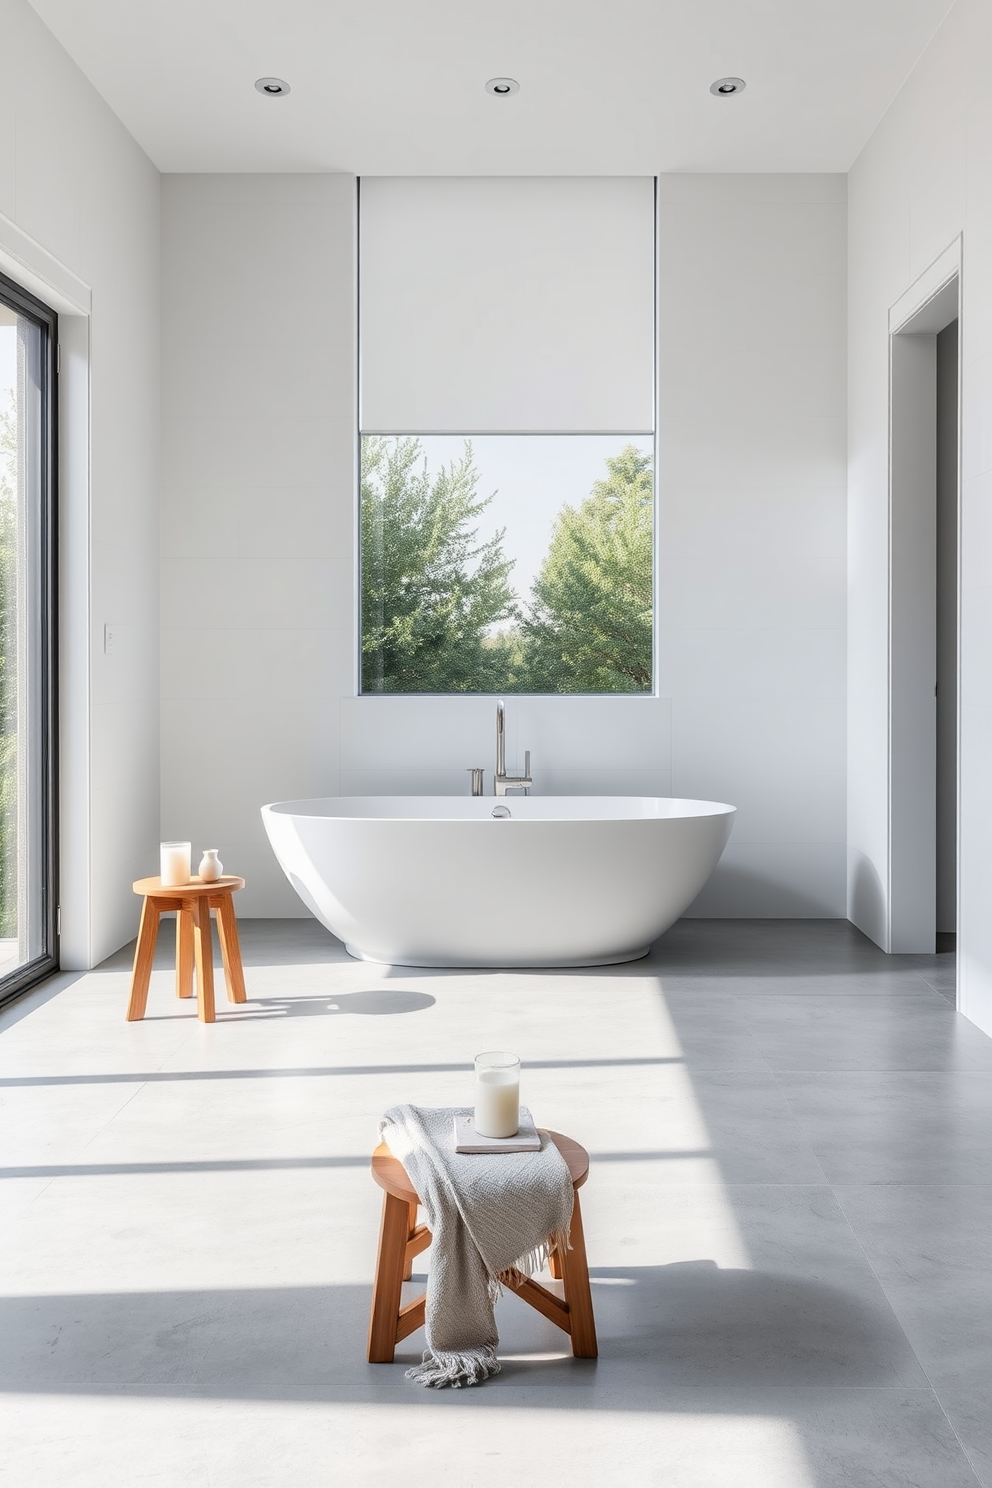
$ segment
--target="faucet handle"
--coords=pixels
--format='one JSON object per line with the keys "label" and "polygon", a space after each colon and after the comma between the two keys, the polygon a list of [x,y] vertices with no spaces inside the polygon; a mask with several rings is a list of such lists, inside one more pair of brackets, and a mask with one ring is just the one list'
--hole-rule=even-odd
{"label": "faucet handle", "polygon": [[525,751],[525,766],[524,773],[525,777],[529,778],[531,773],[531,753],[529,749]]}

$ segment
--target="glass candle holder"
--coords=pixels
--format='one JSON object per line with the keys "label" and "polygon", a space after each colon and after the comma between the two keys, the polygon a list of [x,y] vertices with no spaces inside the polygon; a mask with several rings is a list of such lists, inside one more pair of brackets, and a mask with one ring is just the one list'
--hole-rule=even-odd
{"label": "glass candle holder", "polygon": [[163,887],[177,887],[189,884],[191,876],[191,842],[162,842],[160,846],[160,879]]}
{"label": "glass candle holder", "polygon": [[492,1138],[503,1139],[516,1135],[519,1125],[519,1099],[520,1061],[517,1055],[504,1051],[492,1051],[475,1055],[475,1107],[474,1124],[477,1134]]}

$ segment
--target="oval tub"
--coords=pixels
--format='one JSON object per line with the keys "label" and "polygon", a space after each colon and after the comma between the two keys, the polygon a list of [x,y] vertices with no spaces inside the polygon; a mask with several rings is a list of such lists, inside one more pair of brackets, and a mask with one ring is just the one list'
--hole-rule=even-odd
{"label": "oval tub", "polygon": [[[262,807],[262,818],[276,857],[303,902],[356,958],[390,964],[426,967],[565,967],[610,964],[639,958],[690,904],[713,872],[730,834],[736,808],[722,803],[664,798],[507,796],[504,800],[491,797],[347,797],[279,802]],[[506,804],[510,818],[493,819],[493,808]]]}

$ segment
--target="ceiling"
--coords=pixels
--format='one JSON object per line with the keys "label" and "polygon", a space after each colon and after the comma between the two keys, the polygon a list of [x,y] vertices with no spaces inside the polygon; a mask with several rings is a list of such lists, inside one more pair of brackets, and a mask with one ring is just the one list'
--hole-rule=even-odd
{"label": "ceiling", "polygon": [[[31,0],[34,8],[161,171],[346,171],[361,174],[640,174],[724,171],[847,171],[954,2],[945,0],[464,0]],[[287,79],[293,91],[283,98],[264,98],[252,85],[263,74]],[[748,89],[734,98],[713,97],[708,85],[723,75],[742,76]],[[486,80],[501,74],[519,80],[519,94],[501,99],[485,93]]]}

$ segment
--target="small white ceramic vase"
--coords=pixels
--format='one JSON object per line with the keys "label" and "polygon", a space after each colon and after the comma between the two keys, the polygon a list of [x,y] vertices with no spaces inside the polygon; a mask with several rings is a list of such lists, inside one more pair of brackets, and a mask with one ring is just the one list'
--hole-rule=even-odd
{"label": "small white ceramic vase", "polygon": [[214,882],[220,879],[223,873],[223,866],[218,857],[219,849],[205,849],[198,870],[200,879],[205,882]]}

